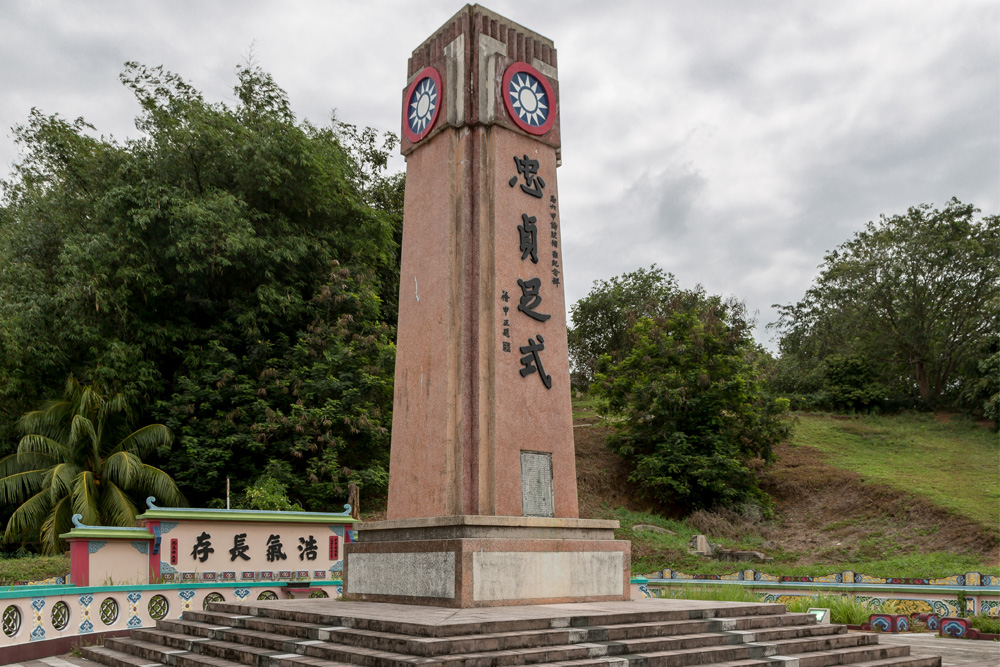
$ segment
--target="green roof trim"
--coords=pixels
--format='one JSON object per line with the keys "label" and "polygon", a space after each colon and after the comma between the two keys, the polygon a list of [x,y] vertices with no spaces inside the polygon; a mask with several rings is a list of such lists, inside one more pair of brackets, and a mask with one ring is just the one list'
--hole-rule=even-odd
{"label": "green roof trim", "polygon": [[105,540],[109,539],[130,540],[128,541],[141,540],[153,540],[154,536],[150,531],[144,528],[94,527],[89,526],[82,528],[75,528],[66,533],[61,534],[59,537],[63,539],[84,539],[97,538]]}
{"label": "green roof trim", "polygon": [[346,511],[342,513],[299,512],[281,511],[192,508],[180,508],[176,507],[162,508],[154,505],[155,497],[149,497],[146,502],[149,509],[136,518],[140,520],[198,520],[244,522],[278,522],[282,523],[351,524],[361,522],[352,518],[350,505],[344,505]]}

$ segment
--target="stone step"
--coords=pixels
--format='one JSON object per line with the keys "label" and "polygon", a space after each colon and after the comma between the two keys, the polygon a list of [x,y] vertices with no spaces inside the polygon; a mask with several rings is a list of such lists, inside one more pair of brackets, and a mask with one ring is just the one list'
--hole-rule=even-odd
{"label": "stone step", "polygon": [[874,633],[843,633],[825,636],[803,637],[762,642],[767,645],[775,647],[777,654],[784,655],[819,652],[870,645],[878,643],[878,635]]}
{"label": "stone step", "polygon": [[812,616],[807,614],[785,614],[778,616],[753,616],[722,619],[714,618],[693,620],[648,622],[635,624],[609,625],[586,628],[580,627],[437,637],[411,636],[395,632],[383,632],[343,627],[326,627],[287,620],[233,614],[215,611],[186,612],[184,620],[160,623],[162,628],[183,631],[183,627],[190,627],[193,634],[232,641],[241,641],[230,636],[221,636],[217,631],[230,628],[323,640],[345,645],[422,656],[432,656],[456,653],[478,653],[535,647],[582,643],[628,641],[643,638],[660,638],[709,632],[729,631],[758,633],[771,628],[768,638],[800,637],[809,634],[808,628],[827,628],[816,630],[816,634],[828,634],[843,626],[816,626]]}
{"label": "stone step", "polygon": [[297,621],[259,616],[236,614],[212,610],[186,611],[183,620],[172,622],[185,624],[190,622],[207,628],[214,627],[236,627],[276,633],[304,639],[316,639],[315,630],[326,626]]}
{"label": "stone step", "polygon": [[615,607],[585,607],[583,616],[553,604],[552,615],[532,608],[506,616],[488,612],[463,612],[457,624],[450,611],[386,608],[386,615],[380,618],[383,608],[354,607],[362,612],[348,617],[349,605],[264,604],[254,607],[214,602],[210,610],[185,612],[183,620],[163,620],[154,628],[136,629],[129,638],[108,639],[105,648],[91,652],[91,659],[113,667],[164,665],[168,667],[232,667],[238,664],[253,667],[514,667],[681,667],[711,665],[718,667],[830,667],[838,664],[859,667],[941,667],[939,658],[909,655],[909,646],[878,645],[878,634],[848,633],[843,625],[816,624],[812,615],[784,613],[781,605],[735,605],[713,608],[703,603],[659,609],[645,604],[635,612]]}
{"label": "stone step", "polygon": [[269,651],[243,645],[211,640],[194,641],[191,650],[178,649],[150,641],[131,638],[107,638],[104,647],[93,647],[82,650],[84,657],[112,667],[124,667],[132,665],[165,665],[171,667],[230,667],[250,665],[257,667],[351,667],[342,663],[333,662],[291,652],[279,651]]}
{"label": "stone step", "polygon": [[184,617],[202,621],[206,618],[203,614],[216,612],[236,616],[257,616],[319,626],[341,626],[380,632],[398,633],[410,636],[432,636],[436,637],[514,632],[570,627],[592,627],[706,619],[730,619],[749,616],[780,616],[786,613],[784,605],[759,603],[732,604],[728,606],[714,607],[703,605],[683,609],[671,608],[559,617],[523,618],[496,620],[485,620],[465,623],[431,624],[379,618],[342,616],[304,608],[300,605],[251,605],[243,603],[212,602],[209,612],[187,612]]}
{"label": "stone step", "polygon": [[818,625],[814,624],[807,625],[795,625],[746,631],[734,631],[729,634],[743,634],[748,642],[772,642],[790,639],[846,634],[847,630],[846,626],[829,624]]}
{"label": "stone step", "polygon": [[[669,652],[689,652],[711,646],[723,647],[753,642],[757,633],[693,633],[605,642],[579,642],[557,645],[526,645],[497,650],[457,652],[432,656],[341,643],[337,641],[304,640],[280,634],[187,621],[163,623],[165,627],[182,629],[186,626],[202,634],[197,637],[156,629],[136,630],[132,638],[157,643],[174,650],[196,651],[230,659],[236,647],[247,647],[250,653],[304,653],[330,660],[379,667],[388,667],[433,662],[442,665],[475,665],[489,667],[563,661],[596,657]],[[855,645],[874,635],[843,635],[841,626],[810,626],[790,626],[773,630],[797,638],[786,642],[780,653],[796,653],[812,649],[828,649],[844,645]],[[219,644],[227,646],[229,653],[211,652]],[[335,640],[339,640],[341,635],[332,631]],[[570,632],[586,633],[584,628]],[[418,641],[430,642],[435,641],[424,638]],[[198,648],[198,643],[210,648]]]}
{"label": "stone step", "polygon": [[942,663],[942,658],[938,656],[910,655],[878,660],[853,663],[854,667],[941,667]]}
{"label": "stone step", "polygon": [[102,646],[85,646],[80,648],[81,656],[86,659],[111,667],[157,667],[164,664],[154,660],[145,660],[131,654],[121,652]]}
{"label": "stone step", "polygon": [[177,656],[192,652],[187,648],[177,648],[161,643],[131,637],[106,638],[104,647],[111,650],[132,655],[145,660],[157,662],[164,664],[175,664]]}
{"label": "stone step", "polygon": [[848,664],[856,665],[860,663],[897,658],[909,658],[909,646],[891,646],[874,643],[852,647],[846,647],[832,651],[821,651],[798,655],[799,667],[827,667],[831,665]]}

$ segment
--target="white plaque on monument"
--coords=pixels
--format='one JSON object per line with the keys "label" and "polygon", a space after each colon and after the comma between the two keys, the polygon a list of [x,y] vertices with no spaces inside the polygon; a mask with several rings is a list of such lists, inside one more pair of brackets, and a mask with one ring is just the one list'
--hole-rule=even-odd
{"label": "white plaque on monument", "polygon": [[524,516],[554,517],[553,477],[552,468],[552,453],[521,451],[522,512]]}

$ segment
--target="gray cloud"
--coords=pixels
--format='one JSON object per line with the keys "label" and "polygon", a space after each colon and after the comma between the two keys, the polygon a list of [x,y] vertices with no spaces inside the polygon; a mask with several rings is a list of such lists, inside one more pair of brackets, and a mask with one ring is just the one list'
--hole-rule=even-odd
{"label": "gray cloud", "polygon": [[[954,3],[737,1],[703,3],[584,0],[554,3],[497,0],[488,7],[553,39],[558,45],[564,163],[559,178],[568,304],[585,295],[594,281],[655,262],[685,283],[744,298],[763,324],[775,317],[769,305],[798,300],[808,286],[823,255],[882,213],[896,214],[917,203],[941,204],[954,195],[991,213],[1000,212],[1000,65],[1000,5],[992,1]],[[186,77],[211,100],[233,101],[234,68],[252,49],[256,60],[287,90],[297,116],[323,124],[335,108],[341,120],[398,132],[400,99],[408,54],[461,6],[457,2],[344,2],[188,1],[126,3],[97,0],[6,3],[0,9],[0,127],[24,122],[32,106],[71,118],[83,115],[104,134],[133,137],[137,106],[117,78],[126,59],[164,66]],[[17,157],[9,134],[0,137],[0,165],[9,166]]]}

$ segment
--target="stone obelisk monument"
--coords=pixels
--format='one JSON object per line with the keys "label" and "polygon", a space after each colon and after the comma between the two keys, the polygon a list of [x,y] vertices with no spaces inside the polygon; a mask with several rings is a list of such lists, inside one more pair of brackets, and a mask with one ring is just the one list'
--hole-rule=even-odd
{"label": "stone obelisk monument", "polygon": [[407,163],[388,515],[388,521],[364,525],[346,553],[345,592],[351,599],[467,607],[533,603],[629,599],[629,542],[613,540],[617,522],[578,519],[556,168],[560,160],[559,96],[556,51],[551,41],[477,5],[466,6],[412,53],[402,100],[403,151]]}

